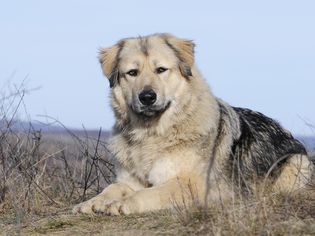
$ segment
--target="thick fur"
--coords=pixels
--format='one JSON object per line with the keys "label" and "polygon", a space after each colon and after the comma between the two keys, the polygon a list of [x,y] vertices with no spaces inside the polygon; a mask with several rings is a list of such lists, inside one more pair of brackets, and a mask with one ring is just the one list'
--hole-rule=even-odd
{"label": "thick fur", "polygon": [[[157,34],[144,37],[124,39],[112,47],[100,50],[100,60],[105,76],[109,78],[111,90],[111,102],[116,118],[110,145],[110,149],[117,163],[117,180],[97,196],[76,206],[73,210],[76,213],[101,213],[112,215],[139,213],[173,207],[174,202],[190,201],[192,193],[208,203],[232,197],[236,192],[249,193],[255,188],[257,182],[264,182],[267,178],[274,190],[291,191],[305,187],[311,177],[313,166],[308,158],[304,147],[276,122],[260,113],[245,109],[232,107],[214,96],[194,64],[194,45],[192,41],[182,39],[166,34]],[[142,105],[138,97],[139,93],[146,89],[153,89],[157,95],[156,103],[149,108]],[[159,74],[156,70],[161,66],[167,70]],[[136,76],[129,74],[130,70],[137,70]]]}

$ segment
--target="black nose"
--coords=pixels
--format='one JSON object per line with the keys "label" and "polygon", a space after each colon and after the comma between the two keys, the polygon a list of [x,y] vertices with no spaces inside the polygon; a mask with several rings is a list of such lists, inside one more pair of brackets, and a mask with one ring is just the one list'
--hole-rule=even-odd
{"label": "black nose", "polygon": [[139,95],[139,99],[142,104],[148,106],[154,104],[156,100],[157,95],[156,94],[152,89],[148,90],[143,90]]}

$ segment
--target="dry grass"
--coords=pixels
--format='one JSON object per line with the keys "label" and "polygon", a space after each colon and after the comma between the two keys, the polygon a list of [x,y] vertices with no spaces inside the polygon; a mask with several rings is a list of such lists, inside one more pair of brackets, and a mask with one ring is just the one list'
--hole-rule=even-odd
{"label": "dry grass", "polygon": [[200,234],[219,235],[311,235],[315,233],[315,194],[314,188],[302,194],[291,195],[287,194],[276,194],[254,195],[247,199],[240,199],[222,204],[212,205],[206,210],[199,208],[195,208],[185,209],[180,215],[179,219],[182,224],[197,230]]}
{"label": "dry grass", "polygon": [[196,207],[182,208],[181,211],[162,211],[148,214],[112,217],[106,216],[85,216],[71,215],[68,209],[56,209],[46,208],[46,213],[30,217],[26,217],[18,228],[13,216],[1,219],[6,223],[1,226],[9,236],[18,232],[24,235],[41,235],[45,234],[54,235],[155,235],[173,235],[177,234],[182,235],[291,235],[314,235],[315,231],[315,196],[314,189],[294,196],[284,195],[276,195],[254,196],[249,199],[226,203],[223,205],[211,205],[208,210]]}
{"label": "dry grass", "polygon": [[14,122],[23,101],[23,94],[19,91],[12,96],[5,96],[6,101],[0,111],[0,234],[5,235],[112,235],[150,235],[154,234],[173,235],[177,234],[182,235],[192,234],[197,235],[315,235],[315,187],[310,187],[308,191],[298,194],[284,194],[258,193],[246,198],[236,198],[230,202],[223,202],[211,205],[206,209],[199,206],[197,197],[192,195],[194,201],[194,205],[174,205],[174,209],[147,214],[115,217],[101,216],[79,216],[70,214],[70,209],[74,204],[100,192],[112,179],[114,175],[106,147],[106,142],[101,131],[93,134],[86,132],[77,133],[67,130],[55,133],[46,133],[36,129],[30,124],[26,130],[14,129]]}
{"label": "dry grass", "polygon": [[107,185],[111,182],[114,176],[113,167],[109,159],[109,154],[106,148],[106,141],[101,130],[97,132],[87,132],[83,131],[79,132],[71,131],[64,128],[62,132],[51,133],[43,132],[39,129],[35,128],[32,123],[27,124],[22,127],[19,122],[16,122],[21,112],[26,113],[23,99],[26,92],[22,88],[15,87],[14,91],[8,94],[3,94],[0,100],[0,216],[3,220],[0,221],[0,227],[6,224],[6,219],[14,220],[14,224],[18,233],[26,219],[34,218],[68,207],[74,203],[82,201],[100,192]]}

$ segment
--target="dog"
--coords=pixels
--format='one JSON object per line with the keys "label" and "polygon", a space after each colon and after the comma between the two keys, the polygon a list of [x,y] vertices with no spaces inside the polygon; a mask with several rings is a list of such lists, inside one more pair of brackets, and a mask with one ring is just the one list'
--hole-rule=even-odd
{"label": "dog", "polygon": [[181,39],[169,34],[155,34],[150,36],[123,39],[113,46],[100,50],[99,57],[104,75],[108,78],[111,90],[111,103],[116,119],[109,147],[116,162],[117,174],[116,182],[105,188],[99,195],[74,207],[72,212],[89,214],[100,213],[108,215],[122,215],[147,212],[170,208],[184,200],[191,201],[189,195],[193,192],[195,196],[204,197],[204,204],[229,199],[238,191],[245,193],[251,193],[258,182],[263,182],[268,179],[273,190],[287,192],[305,188],[312,177],[313,166],[303,145],[275,121],[258,112],[247,109],[233,107],[213,95],[210,89],[195,65],[194,54],[194,44],[191,40]]}

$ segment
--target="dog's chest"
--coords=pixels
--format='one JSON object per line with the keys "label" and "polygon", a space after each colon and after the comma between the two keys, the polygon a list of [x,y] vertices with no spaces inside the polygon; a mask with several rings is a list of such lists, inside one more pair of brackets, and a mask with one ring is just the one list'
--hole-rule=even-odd
{"label": "dog's chest", "polygon": [[144,140],[140,143],[136,143],[130,144],[120,137],[114,137],[111,142],[111,149],[115,157],[121,166],[125,169],[132,175],[137,177],[142,183],[150,183],[154,185],[162,183],[176,176],[181,172],[187,172],[194,171],[195,168],[200,165],[203,160],[199,153],[198,148],[194,148],[183,145],[162,139],[161,140],[156,138]]}
{"label": "dog's chest", "polygon": [[162,156],[160,155],[165,155],[165,148],[157,143],[155,143],[150,140],[145,140],[141,142],[137,143],[130,143],[123,137],[119,135],[115,136],[111,139],[110,148],[115,158],[123,168],[127,170],[132,175],[136,176],[142,180],[146,180],[151,169],[155,161],[156,160]]}

